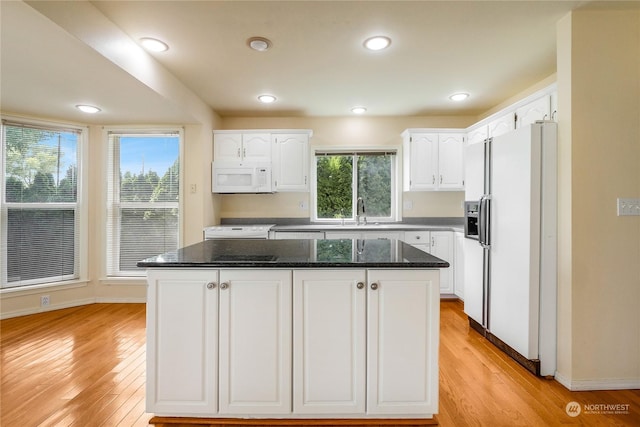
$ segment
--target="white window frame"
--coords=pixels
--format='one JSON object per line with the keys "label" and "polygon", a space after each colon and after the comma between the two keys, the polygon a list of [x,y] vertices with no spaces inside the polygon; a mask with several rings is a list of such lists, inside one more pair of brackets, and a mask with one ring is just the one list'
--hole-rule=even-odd
{"label": "white window frame", "polygon": [[[310,220],[312,223],[332,225],[342,225],[345,221],[350,222],[355,221],[356,203],[355,197],[352,201],[352,210],[354,213],[354,217],[345,220],[336,218],[337,219],[318,218],[317,213],[317,166],[316,157],[327,153],[345,155],[361,154],[387,152],[394,154],[394,159],[391,163],[391,187],[393,190],[391,194],[391,217],[373,217],[366,215],[367,221],[371,223],[392,223],[402,221],[402,211],[401,207],[402,199],[402,179],[399,161],[402,155],[401,147],[346,147],[342,146],[336,147],[329,146],[327,147],[315,147],[311,149],[311,177]],[[353,174],[352,188],[357,190],[357,175]]]}
{"label": "white window frame", "polygon": [[[88,137],[89,127],[59,122],[54,122],[2,115],[0,126],[0,136],[2,140],[0,158],[0,173],[2,177],[0,181],[0,229],[1,233],[0,244],[0,294],[5,294],[48,287],[65,286],[87,281],[88,263],[88,190]],[[22,124],[29,127],[42,128],[46,130],[60,131],[71,130],[78,132],[77,160],[77,198],[75,203],[5,203],[5,174],[6,168],[4,132],[5,121],[11,124]],[[74,254],[75,274],[64,276],[61,280],[43,281],[38,279],[23,281],[21,285],[7,288],[8,282],[7,259],[8,211],[9,207],[23,207],[31,209],[64,209],[75,208],[75,241],[76,249]]]}
{"label": "white window frame", "polygon": [[[170,202],[154,203],[153,208],[169,208],[177,206],[179,210],[178,237],[178,247],[183,247],[184,224],[184,128],[175,126],[167,127],[158,126],[148,127],[138,127],[116,126],[103,128],[104,153],[106,176],[103,188],[103,201],[106,213],[103,230],[103,240],[105,249],[102,266],[102,273],[103,281],[126,279],[131,278],[135,279],[144,277],[147,273],[143,270],[137,271],[126,270],[121,272],[119,264],[120,240],[114,237],[119,236],[119,221],[110,234],[109,230],[108,213],[110,209],[109,179],[114,179],[109,175],[119,173],[119,164],[117,172],[110,164],[110,152],[111,148],[109,140],[110,134],[117,134],[121,136],[158,135],[177,133],[179,138],[179,202]],[[123,204],[118,202],[118,209],[125,207],[131,208],[149,206],[149,202],[126,202]]]}

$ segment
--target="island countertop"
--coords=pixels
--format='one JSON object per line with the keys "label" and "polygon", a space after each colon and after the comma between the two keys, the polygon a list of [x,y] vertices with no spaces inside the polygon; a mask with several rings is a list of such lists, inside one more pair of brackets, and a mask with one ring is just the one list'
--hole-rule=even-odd
{"label": "island countertop", "polygon": [[138,267],[155,268],[159,267],[182,268],[301,268],[422,268],[435,269],[449,267],[449,263],[399,240],[383,239],[360,240],[356,239],[337,239],[315,240],[298,239],[292,240],[236,239],[215,239],[204,241],[173,251],[146,259],[137,263]]}

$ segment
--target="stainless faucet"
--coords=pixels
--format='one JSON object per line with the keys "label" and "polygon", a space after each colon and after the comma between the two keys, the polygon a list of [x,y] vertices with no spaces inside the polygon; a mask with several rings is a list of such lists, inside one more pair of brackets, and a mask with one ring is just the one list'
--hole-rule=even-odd
{"label": "stainless faucet", "polygon": [[360,221],[362,217],[363,221],[364,225],[366,225],[365,207],[363,198],[358,196],[357,200],[356,219],[356,224],[360,226]]}

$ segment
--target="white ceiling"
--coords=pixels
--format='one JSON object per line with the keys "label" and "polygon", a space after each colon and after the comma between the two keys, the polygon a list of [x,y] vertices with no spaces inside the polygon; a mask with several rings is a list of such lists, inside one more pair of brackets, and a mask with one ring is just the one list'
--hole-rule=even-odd
{"label": "white ceiling", "polygon": [[[75,111],[75,104],[88,103],[102,107],[103,111],[89,120],[100,123],[133,123],[194,122],[194,117],[178,96],[168,96],[154,86],[152,77],[133,76],[130,67],[115,63],[98,45],[108,45],[110,35],[99,26],[77,30],[79,20],[100,18],[111,23],[137,44],[140,37],[157,37],[170,45],[170,51],[150,54],[156,71],[167,72],[221,116],[346,116],[354,105],[365,105],[372,116],[440,115],[477,115],[556,72],[556,22],[571,10],[589,2],[579,1],[537,1],[124,1],[62,2],[1,2],[1,110],[17,113],[87,122],[87,116]],[[393,44],[384,52],[367,52],[361,44],[367,37],[380,34],[390,36]],[[245,45],[251,36],[268,37],[274,44],[268,52],[254,52]],[[457,91],[469,92],[471,98],[462,104],[449,101],[448,96]],[[270,105],[259,104],[256,97],[263,93],[275,94],[279,101]],[[82,14],[68,12],[82,7]]]}

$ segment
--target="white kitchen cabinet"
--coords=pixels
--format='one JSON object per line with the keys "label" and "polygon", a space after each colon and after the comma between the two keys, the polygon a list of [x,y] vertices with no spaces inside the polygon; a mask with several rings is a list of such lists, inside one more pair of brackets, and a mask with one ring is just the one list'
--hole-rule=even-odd
{"label": "white kitchen cabinet", "polygon": [[460,133],[447,133],[445,134],[439,134],[438,145],[438,189],[443,190],[460,190],[464,189],[464,173],[463,162],[464,134]]}
{"label": "white kitchen cabinet", "polygon": [[403,148],[404,191],[415,191],[434,190],[437,188],[436,177],[438,170],[438,134],[433,132],[410,132],[406,131],[402,134],[404,143]]}
{"label": "white kitchen cabinet", "polygon": [[219,385],[219,413],[225,415],[266,414],[287,414],[291,413],[292,323],[292,285],[291,270],[220,270],[220,291],[219,324],[220,328]]}
{"label": "white kitchen cabinet", "polygon": [[481,124],[468,129],[467,134],[467,138],[466,142],[469,144],[481,143],[488,138],[489,133],[489,129],[486,123]]}
{"label": "white kitchen cabinet", "polygon": [[366,398],[366,276],[365,270],[296,270],[293,277],[294,299],[293,408],[295,414],[364,414]]}
{"label": "white kitchen cabinet", "polygon": [[409,270],[367,270],[368,311],[367,315],[367,414],[385,414],[420,415],[438,413],[438,365],[439,311],[426,308],[436,307],[439,301],[438,270],[410,271]]}
{"label": "white kitchen cabinet", "polygon": [[249,162],[254,163],[270,163],[272,158],[271,155],[272,150],[271,143],[271,134],[263,132],[229,131],[214,131],[214,161],[237,163]]}
{"label": "white kitchen cabinet", "polygon": [[454,261],[453,265],[454,277],[454,292],[457,297],[464,300],[464,242],[465,238],[463,232],[454,232]]}
{"label": "white kitchen cabinet", "polygon": [[217,377],[218,343],[218,270],[190,270],[187,275],[184,270],[148,270],[147,321],[147,350],[146,411],[161,415],[190,415],[215,414],[218,409]]}
{"label": "white kitchen cabinet", "polygon": [[404,231],[404,242],[409,244],[427,253],[431,253],[431,240],[430,231]]}
{"label": "white kitchen cabinet", "polygon": [[272,171],[273,189],[277,192],[304,192],[309,191],[309,138],[310,132],[303,133],[272,134]]}
{"label": "white kitchen cabinet", "polygon": [[454,293],[454,269],[455,265],[454,258],[454,245],[453,232],[449,231],[404,231],[404,242],[446,261],[450,264],[449,268],[440,269],[440,291],[442,295],[450,295]]}
{"label": "white kitchen cabinet", "polygon": [[461,133],[424,131],[416,129],[408,129],[403,132],[403,191],[427,191],[440,190],[451,191],[464,189],[463,174],[463,147],[465,135]]}
{"label": "white kitchen cabinet", "polygon": [[492,120],[488,124],[488,137],[495,137],[509,132],[515,129],[515,111],[510,111]]}
{"label": "white kitchen cabinet", "polygon": [[449,295],[454,293],[454,276],[453,272],[454,268],[454,244],[453,233],[450,231],[431,231],[431,248],[430,253],[435,256],[446,261],[450,264],[449,268],[440,269],[440,293]]}
{"label": "white kitchen cabinet", "polygon": [[516,109],[516,127],[519,128],[532,124],[539,120],[550,120],[551,114],[551,95],[545,95],[522,106]]}

